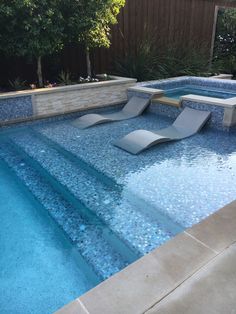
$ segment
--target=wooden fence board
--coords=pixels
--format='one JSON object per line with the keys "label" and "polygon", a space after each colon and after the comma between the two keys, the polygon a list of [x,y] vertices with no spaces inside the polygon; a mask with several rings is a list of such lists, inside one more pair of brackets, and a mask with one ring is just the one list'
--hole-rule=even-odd
{"label": "wooden fence board", "polygon": [[[221,6],[236,7],[236,1],[216,0],[126,0],[126,6],[122,9],[118,19],[119,23],[112,28],[112,44],[110,49],[96,49],[93,54],[93,63],[97,73],[105,72],[109,72],[115,59],[124,57],[128,53],[137,53],[138,46],[141,40],[149,33],[155,40],[157,48],[162,48],[174,42],[183,45],[190,45],[193,43],[204,43],[208,47],[210,52],[215,10],[215,6]],[[11,59],[0,58],[0,64],[1,68],[0,77],[0,81],[4,81],[7,77],[12,79],[18,76],[33,80],[37,78],[31,73],[35,73],[34,69],[35,65],[28,65],[23,58]],[[86,68],[84,58],[84,54],[81,47],[71,47],[65,49],[59,57],[59,68],[73,72],[84,74]],[[48,68],[44,66],[44,73],[46,77],[52,76],[52,71]]]}

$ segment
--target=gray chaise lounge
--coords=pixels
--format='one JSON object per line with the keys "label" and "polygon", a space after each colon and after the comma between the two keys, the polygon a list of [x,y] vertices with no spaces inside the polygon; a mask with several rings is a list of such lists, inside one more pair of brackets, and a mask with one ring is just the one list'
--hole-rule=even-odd
{"label": "gray chaise lounge", "polygon": [[171,126],[167,127],[158,131],[136,130],[128,134],[121,139],[114,142],[113,144],[118,147],[128,152],[133,154],[137,154],[150,147],[160,143],[175,140],[179,140],[193,135],[201,129],[205,124],[209,118],[211,113],[210,112],[197,110],[186,107],[180,114]]}
{"label": "gray chaise lounge", "polygon": [[148,106],[150,102],[150,97],[149,99],[145,99],[140,97],[132,97],[123,108],[122,110],[114,113],[101,115],[99,114],[88,114],[81,117],[72,122],[72,125],[82,129],[88,128],[88,127],[99,124],[109,122],[124,120],[136,117],[142,114],[144,111]]}

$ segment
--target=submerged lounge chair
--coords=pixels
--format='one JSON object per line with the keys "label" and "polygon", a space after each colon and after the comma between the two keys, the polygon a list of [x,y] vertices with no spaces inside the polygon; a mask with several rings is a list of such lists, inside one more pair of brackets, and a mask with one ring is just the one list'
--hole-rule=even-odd
{"label": "submerged lounge chair", "polygon": [[191,136],[198,132],[205,124],[209,118],[211,113],[210,112],[197,110],[186,107],[180,114],[171,126],[157,131],[137,130],[130,133],[125,136],[121,139],[114,142],[114,145],[133,154],[137,154],[150,147],[160,143],[174,140],[178,140],[186,138]]}
{"label": "submerged lounge chair", "polygon": [[81,117],[72,122],[73,126],[75,126],[81,129],[84,129],[94,125],[109,122],[124,120],[136,117],[142,114],[144,111],[148,106],[150,102],[150,97],[149,99],[145,99],[140,97],[132,97],[123,108],[123,109],[119,111],[114,113],[101,115],[99,114],[88,114]]}

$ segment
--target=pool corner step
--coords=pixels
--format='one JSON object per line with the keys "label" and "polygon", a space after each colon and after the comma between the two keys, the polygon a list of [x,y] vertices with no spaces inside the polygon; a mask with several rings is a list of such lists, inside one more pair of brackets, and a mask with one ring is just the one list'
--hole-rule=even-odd
{"label": "pool corner step", "polygon": [[[172,234],[175,235],[184,231],[185,227],[180,224],[176,221],[175,221],[166,213],[160,210],[158,207],[153,205],[152,202],[148,202],[148,201],[143,199],[136,194],[131,191],[126,191],[126,197],[129,202],[140,212],[146,215],[153,221],[157,221],[160,225],[165,226],[167,230],[171,230]],[[148,213],[146,209],[146,208],[148,204]]]}

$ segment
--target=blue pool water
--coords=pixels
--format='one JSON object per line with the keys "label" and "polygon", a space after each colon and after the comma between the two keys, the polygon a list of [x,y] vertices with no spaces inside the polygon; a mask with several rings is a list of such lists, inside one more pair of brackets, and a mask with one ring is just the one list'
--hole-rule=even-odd
{"label": "blue pool water", "polygon": [[78,296],[134,261],[162,244],[186,228],[192,226],[235,198],[236,194],[236,131],[226,132],[213,130],[207,127],[195,136],[182,141],[162,144],[144,152],[137,156],[131,155],[112,145],[113,141],[138,128],[150,130],[162,128],[172,123],[173,119],[155,114],[155,106],[142,116],[131,120],[102,125],[84,130],[79,130],[70,124],[76,115],[60,120],[55,119],[43,122],[36,122],[15,128],[13,127],[3,130],[0,135],[0,183],[1,201],[0,212],[4,218],[0,222],[0,243],[2,252],[0,266],[2,279],[0,283],[2,313],[49,313]]}
{"label": "blue pool water", "polygon": [[212,97],[222,99],[226,99],[234,97],[236,97],[236,93],[229,92],[222,90],[217,89],[217,90],[207,87],[193,86],[189,86],[184,86],[171,89],[168,89],[164,92],[166,96],[171,98],[178,99],[182,96],[190,94],[202,96]]}
{"label": "blue pool water", "polygon": [[16,314],[17,313],[51,313],[72,300],[98,283],[98,279],[91,269],[84,261],[78,252],[43,208],[15,177],[4,163],[0,160],[0,211],[1,215],[0,230],[0,247],[1,251],[0,260],[0,313]]}

